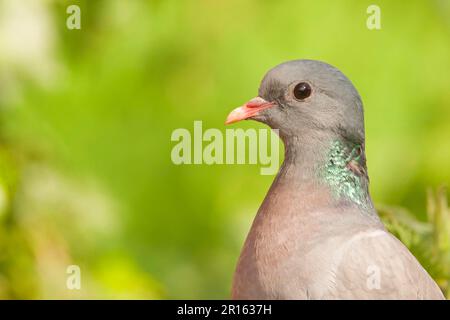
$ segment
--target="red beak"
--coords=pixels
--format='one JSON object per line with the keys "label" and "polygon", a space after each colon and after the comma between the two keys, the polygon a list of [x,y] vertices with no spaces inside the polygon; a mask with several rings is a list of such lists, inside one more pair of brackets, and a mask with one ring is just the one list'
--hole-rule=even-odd
{"label": "red beak", "polygon": [[273,102],[269,102],[260,97],[255,97],[248,102],[242,106],[235,109],[229,114],[226,120],[225,124],[230,124],[242,120],[249,118],[257,114],[261,111],[277,105]]}

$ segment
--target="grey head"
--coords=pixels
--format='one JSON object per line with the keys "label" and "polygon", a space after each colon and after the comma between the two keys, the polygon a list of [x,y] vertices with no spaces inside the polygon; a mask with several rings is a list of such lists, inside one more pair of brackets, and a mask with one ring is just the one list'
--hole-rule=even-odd
{"label": "grey head", "polygon": [[293,137],[306,135],[320,132],[345,138],[356,144],[364,145],[364,120],[362,103],[359,94],[349,79],[336,68],[324,62],[312,60],[293,60],[279,65],[268,71],[260,85],[258,97],[241,107],[234,110],[230,115],[226,123],[230,123],[245,119],[251,119],[265,123],[274,129],[278,129],[283,140]]}
{"label": "grey head", "polygon": [[296,60],[283,63],[268,71],[261,83],[258,96],[230,113],[227,119],[226,124],[246,119],[252,119],[266,124],[277,130],[285,145],[285,161],[278,175],[282,176],[288,172],[292,175],[290,164],[294,164],[294,171],[299,173],[304,179],[317,179],[329,186],[338,199],[348,200],[372,211],[372,204],[368,191],[368,178],[365,153],[365,137],[363,107],[359,94],[349,79],[335,67],[323,62],[311,60]]}

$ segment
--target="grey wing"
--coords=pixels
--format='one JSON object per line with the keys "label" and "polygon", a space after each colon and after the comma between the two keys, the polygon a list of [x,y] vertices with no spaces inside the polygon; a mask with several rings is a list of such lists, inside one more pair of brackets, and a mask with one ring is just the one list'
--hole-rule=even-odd
{"label": "grey wing", "polygon": [[444,299],[442,292],[434,281],[411,253],[399,240],[389,233],[383,230],[366,231],[358,234],[347,241],[336,251],[333,270],[333,284],[325,294],[323,298],[328,299]]}

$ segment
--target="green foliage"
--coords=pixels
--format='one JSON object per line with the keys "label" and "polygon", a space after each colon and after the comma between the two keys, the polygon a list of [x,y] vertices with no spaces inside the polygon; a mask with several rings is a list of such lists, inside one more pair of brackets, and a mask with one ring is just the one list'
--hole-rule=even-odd
{"label": "green foliage", "polygon": [[382,206],[377,207],[379,213],[388,230],[394,234],[409,248],[439,285],[447,298],[450,298],[450,208],[448,207],[446,189],[445,187],[439,187],[435,193],[431,188],[427,192],[427,221],[423,222],[418,220],[415,216],[405,209],[396,207]]}

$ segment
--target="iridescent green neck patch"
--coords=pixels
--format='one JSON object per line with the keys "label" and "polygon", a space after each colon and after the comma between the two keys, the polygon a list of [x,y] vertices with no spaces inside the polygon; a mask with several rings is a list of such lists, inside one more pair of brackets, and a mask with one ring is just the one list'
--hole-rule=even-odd
{"label": "iridescent green neck patch", "polygon": [[333,142],[327,154],[326,163],[324,167],[320,170],[322,177],[331,188],[337,199],[347,199],[363,207],[370,207],[370,200],[368,194],[368,183],[365,171],[365,164],[362,146],[358,145],[354,145],[350,146],[345,144],[342,141],[338,140]]}

